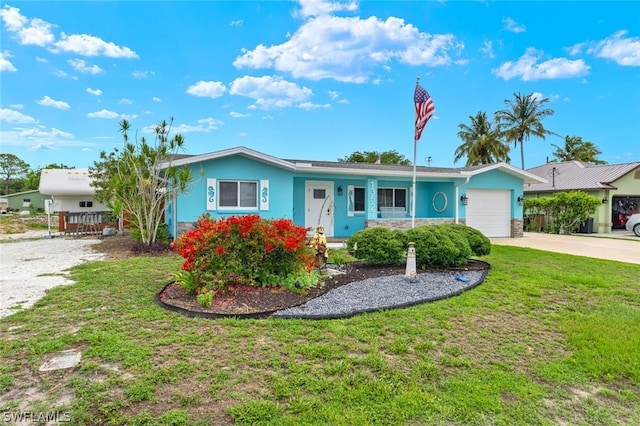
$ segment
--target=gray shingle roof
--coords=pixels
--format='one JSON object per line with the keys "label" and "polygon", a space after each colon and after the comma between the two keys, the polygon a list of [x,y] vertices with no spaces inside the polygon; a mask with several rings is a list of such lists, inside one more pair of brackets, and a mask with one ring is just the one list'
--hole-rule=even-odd
{"label": "gray shingle roof", "polygon": [[577,161],[571,161],[560,163],[549,163],[527,170],[528,172],[546,179],[548,183],[533,184],[525,185],[524,192],[534,192],[580,190],[615,189],[615,181],[635,170],[640,168],[640,162],[625,163],[617,164],[596,165]]}

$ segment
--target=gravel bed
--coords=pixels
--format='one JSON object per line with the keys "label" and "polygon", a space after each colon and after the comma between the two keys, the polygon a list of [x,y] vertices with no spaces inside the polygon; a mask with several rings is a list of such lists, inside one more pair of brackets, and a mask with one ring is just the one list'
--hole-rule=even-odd
{"label": "gravel bed", "polygon": [[338,288],[331,290],[323,295],[296,307],[289,308],[272,313],[271,317],[279,318],[327,319],[348,317],[361,313],[394,308],[404,307],[445,298],[459,294],[482,283],[488,271],[465,271],[461,275],[469,280],[465,282],[457,279],[458,272],[431,272],[418,274],[415,279],[408,278],[403,275],[397,275],[380,278],[373,278],[347,284]]}

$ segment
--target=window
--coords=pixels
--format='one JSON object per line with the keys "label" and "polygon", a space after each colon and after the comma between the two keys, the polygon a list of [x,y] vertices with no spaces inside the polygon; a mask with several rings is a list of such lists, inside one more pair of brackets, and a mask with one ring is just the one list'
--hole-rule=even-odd
{"label": "window", "polygon": [[355,187],[354,190],[354,212],[364,212],[365,210],[365,188],[363,187]]}
{"label": "window", "polygon": [[324,189],[314,189],[313,192],[313,198],[316,199],[325,199],[326,197],[326,190]]}
{"label": "window", "polygon": [[402,207],[406,209],[407,201],[407,188],[378,188],[378,211],[382,207]]}
{"label": "window", "polygon": [[241,181],[219,181],[219,208],[240,208],[257,209],[257,192],[258,194],[257,182]]}
{"label": "window", "polygon": [[86,207],[86,202],[84,201],[80,201],[79,203],[79,207]]}

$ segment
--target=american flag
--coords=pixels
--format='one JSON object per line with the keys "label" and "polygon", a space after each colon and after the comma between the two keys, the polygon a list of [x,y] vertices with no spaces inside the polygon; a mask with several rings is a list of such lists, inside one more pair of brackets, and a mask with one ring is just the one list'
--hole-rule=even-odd
{"label": "american flag", "polygon": [[417,83],[416,86],[414,97],[416,113],[415,130],[415,139],[416,141],[420,139],[422,132],[429,119],[431,118],[435,111],[435,107],[430,96],[426,90]]}

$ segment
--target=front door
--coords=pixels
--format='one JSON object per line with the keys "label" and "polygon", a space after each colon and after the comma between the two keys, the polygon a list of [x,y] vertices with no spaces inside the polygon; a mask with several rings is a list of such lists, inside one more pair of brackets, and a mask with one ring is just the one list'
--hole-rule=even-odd
{"label": "front door", "polygon": [[328,238],[334,236],[334,214],[335,208],[333,194],[333,182],[325,181],[307,181],[305,185],[305,226],[312,229],[311,233],[315,232],[316,227],[320,225],[324,225],[325,234]]}

